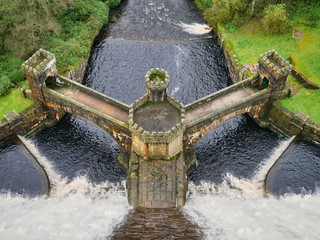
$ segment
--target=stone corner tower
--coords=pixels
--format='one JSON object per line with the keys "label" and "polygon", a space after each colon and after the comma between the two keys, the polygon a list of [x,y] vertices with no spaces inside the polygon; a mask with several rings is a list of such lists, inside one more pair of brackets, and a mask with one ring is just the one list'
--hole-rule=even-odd
{"label": "stone corner tower", "polygon": [[32,98],[35,100],[44,100],[42,88],[46,86],[46,81],[49,77],[53,82],[56,77],[57,73],[55,55],[49,52],[42,49],[39,49],[36,53],[29,58],[23,65],[22,63],[22,68],[27,77],[32,94]]}
{"label": "stone corner tower", "polygon": [[273,49],[260,55],[259,58],[259,67],[258,71],[259,77],[259,86],[262,88],[266,88],[269,84],[271,88],[276,91],[284,89],[286,80],[288,75],[290,74],[293,67],[290,63],[285,60],[282,56]]}

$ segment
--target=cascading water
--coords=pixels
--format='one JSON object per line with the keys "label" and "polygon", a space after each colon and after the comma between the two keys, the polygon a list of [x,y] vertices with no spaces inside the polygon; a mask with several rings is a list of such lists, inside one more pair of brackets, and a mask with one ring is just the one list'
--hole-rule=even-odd
{"label": "cascading water", "polygon": [[[198,164],[189,171],[189,190],[187,203],[183,210],[189,220],[194,222],[203,228],[208,239],[318,239],[320,234],[316,223],[320,223],[320,213],[319,209],[320,197],[313,182],[320,181],[319,174],[314,173],[303,186],[313,186],[313,193],[295,195],[291,194],[279,197],[265,196],[261,184],[267,171],[289,145],[293,139],[283,141],[270,131],[259,128],[248,116],[238,116],[218,126],[201,139],[195,148]],[[15,191],[9,180],[0,186],[4,189],[10,189],[22,195],[15,195],[6,191],[0,195],[0,239],[104,239],[112,233],[112,229],[123,220],[129,209],[124,189],[125,173],[117,161],[117,156],[120,150],[116,143],[109,135],[87,121],[75,116],[66,116],[54,127],[47,129],[32,139],[21,139],[47,172],[51,185],[50,196],[36,197],[37,191],[32,192],[28,191],[28,184],[21,186],[26,191]],[[183,0],[130,0],[123,3],[121,16],[116,23],[112,23],[103,29],[92,50],[85,78],[86,85],[121,101],[130,104],[145,93],[144,76],[147,70],[153,67],[165,68],[169,73],[171,80],[169,94],[186,104],[227,86],[230,82],[221,49],[213,38],[212,33],[191,1]],[[316,163],[320,161],[320,151],[318,146],[298,142],[292,144],[276,164],[276,170],[269,172],[267,184],[276,186],[278,180],[283,185],[281,195],[287,193],[285,187],[291,179],[292,175],[298,176],[307,168],[320,169]],[[11,174],[24,180],[16,184],[32,183],[29,188],[39,189],[35,172],[25,164],[24,171],[13,166],[21,166],[23,157],[19,156],[19,151],[10,143],[0,149],[0,170],[5,182]],[[290,166],[291,175],[281,170],[281,163],[290,164],[290,162],[299,162],[299,169]],[[308,154],[296,154],[302,150],[298,146],[307,150]],[[7,169],[17,169],[11,173],[6,175]],[[312,155],[314,165],[308,165]]]}

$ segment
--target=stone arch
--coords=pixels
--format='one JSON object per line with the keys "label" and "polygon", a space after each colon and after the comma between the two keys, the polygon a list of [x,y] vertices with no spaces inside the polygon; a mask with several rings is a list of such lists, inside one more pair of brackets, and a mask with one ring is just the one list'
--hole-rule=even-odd
{"label": "stone arch", "polygon": [[[201,122],[193,126],[186,129],[183,140],[184,142],[184,150],[188,155],[188,153],[193,152],[193,150],[197,142],[206,134],[214,128],[223,122],[231,118],[242,114],[251,112],[254,113],[258,113],[262,107],[264,107],[266,102],[268,102],[268,100],[266,101],[256,105],[250,105],[237,109],[234,111],[227,114],[221,115],[223,116],[218,115],[212,119],[208,119]],[[257,117],[259,116],[255,116],[253,117]]]}

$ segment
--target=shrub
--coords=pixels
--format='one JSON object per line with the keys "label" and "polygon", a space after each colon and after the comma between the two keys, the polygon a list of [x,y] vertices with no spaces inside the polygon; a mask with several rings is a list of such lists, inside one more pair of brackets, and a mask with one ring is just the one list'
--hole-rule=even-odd
{"label": "shrub", "polygon": [[15,84],[24,80],[25,77],[23,71],[22,73],[21,65],[24,61],[19,59],[3,55],[4,56],[0,56],[0,78],[3,76],[7,76],[13,84]]}
{"label": "shrub", "polygon": [[119,5],[121,1],[122,0],[108,0],[106,1],[108,5],[112,8],[113,8]]}
{"label": "shrub", "polygon": [[286,11],[285,6],[284,4],[278,4],[274,5],[270,5],[266,8],[264,12],[265,16],[262,18],[262,22],[265,30],[270,33],[279,34],[287,32],[289,29],[290,24],[289,23],[288,15]]}
{"label": "shrub", "polygon": [[198,8],[202,10],[206,9],[207,8],[211,7],[212,3],[212,0],[195,0],[195,2]]}
{"label": "shrub", "polygon": [[236,26],[239,26],[246,22],[248,18],[248,1],[246,0],[213,0],[212,2],[212,6],[204,11],[204,15],[206,20],[214,27],[216,28],[217,24],[219,23],[223,24],[227,24],[229,22]]}
{"label": "shrub", "polygon": [[228,31],[228,32],[233,33],[236,31],[237,27],[233,24],[229,22],[225,25],[225,26]]}
{"label": "shrub", "polygon": [[5,75],[1,77],[0,80],[0,96],[4,95],[8,93],[10,89],[13,85],[10,80],[8,76]]}

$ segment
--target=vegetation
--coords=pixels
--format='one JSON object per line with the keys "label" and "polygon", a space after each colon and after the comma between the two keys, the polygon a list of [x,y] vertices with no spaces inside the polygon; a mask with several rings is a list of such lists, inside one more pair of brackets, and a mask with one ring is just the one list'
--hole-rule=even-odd
{"label": "vegetation", "polygon": [[289,22],[288,15],[286,11],[285,6],[284,4],[277,4],[275,5],[271,5],[267,6],[264,12],[264,17],[262,18],[262,22],[265,30],[270,33],[281,34],[279,33],[284,33],[288,32],[289,28]]}
{"label": "vegetation", "polygon": [[13,0],[9,1],[0,1],[0,79],[9,79],[13,86],[24,78],[20,67],[21,63],[33,54],[37,50],[41,47],[55,54],[57,59],[57,65],[60,71],[67,69],[69,65],[74,65],[83,57],[88,55],[93,38],[99,30],[108,20],[109,5],[113,7],[120,3],[120,0],[109,0],[105,1],[97,0],[32,0],[28,1],[20,0]]}
{"label": "vegetation", "polygon": [[291,112],[296,113],[299,111],[304,113],[308,115],[312,121],[320,122],[320,105],[319,107],[320,99],[320,89],[316,90],[312,90],[306,89],[301,85],[290,75],[289,74],[288,81],[288,82],[296,87],[300,90],[297,94],[290,98],[287,98],[283,100],[281,100],[281,104],[288,108]]}
{"label": "vegetation", "polygon": [[6,96],[1,96],[0,99],[1,104],[0,105],[0,121],[4,116],[4,115],[14,110],[19,113],[20,112],[24,110],[26,108],[33,104],[33,101],[30,100],[22,97],[19,89],[17,88],[15,88],[10,90],[10,94],[4,95]]}
{"label": "vegetation", "polygon": [[[102,26],[107,23],[108,19],[109,7],[116,7],[122,0],[30,0],[26,1],[22,0],[12,0],[8,1],[0,1],[0,96],[9,93],[14,95],[15,91],[10,91],[10,88],[17,85],[25,79],[24,75],[21,69],[21,64],[37,50],[41,47],[55,54],[57,59],[57,66],[60,73],[65,72],[81,62],[82,58],[88,56],[94,37]],[[6,105],[2,98],[0,106],[1,108]],[[20,103],[17,100],[17,107]]]}
{"label": "vegetation", "polygon": [[[260,54],[273,48],[294,65],[295,69],[316,85],[320,86],[320,43],[318,40],[320,36],[320,4],[319,0],[304,0],[300,1],[286,0],[213,0],[209,1],[199,0],[195,0],[198,7],[204,11],[204,15],[208,22],[218,31],[222,34],[226,45],[232,55],[236,55],[240,63],[245,64],[250,64],[257,63]],[[320,102],[320,90],[309,90],[304,88],[291,76],[289,82],[300,90],[294,97],[281,101],[281,103],[293,112],[301,111],[309,115],[311,119],[320,122],[320,107],[318,103]],[[293,30],[297,30],[304,35],[302,39],[297,39],[292,37]],[[226,9],[222,10],[217,9],[217,6]],[[228,14],[228,16],[223,16],[223,14]]]}

